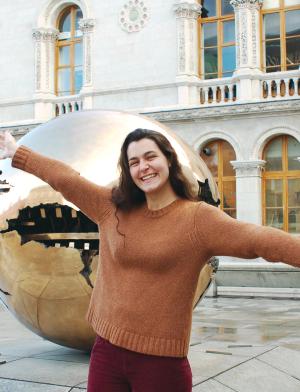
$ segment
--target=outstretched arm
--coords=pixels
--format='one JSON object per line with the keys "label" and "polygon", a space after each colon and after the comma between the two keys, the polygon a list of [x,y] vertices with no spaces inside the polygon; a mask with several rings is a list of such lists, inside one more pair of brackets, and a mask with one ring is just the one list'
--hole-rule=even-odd
{"label": "outstretched arm", "polygon": [[24,146],[18,147],[13,137],[9,133],[0,135],[0,158],[12,158],[12,166],[21,169],[38,177],[49,184],[53,188],[64,196],[64,198],[71,202],[75,205],[92,220],[98,223],[111,211],[112,204],[111,201],[111,190],[97,185],[80,176],[80,174],[69,166],[57,160],[49,158],[35,152]]}
{"label": "outstretched arm", "polygon": [[289,264],[293,266],[300,267],[300,237],[293,236],[278,229],[242,222],[232,218],[217,208],[210,206],[205,203],[201,203],[198,208],[195,220],[196,229],[199,235],[199,246],[205,246],[209,255],[229,256],[245,258],[249,259],[261,257],[270,262],[281,262]]}

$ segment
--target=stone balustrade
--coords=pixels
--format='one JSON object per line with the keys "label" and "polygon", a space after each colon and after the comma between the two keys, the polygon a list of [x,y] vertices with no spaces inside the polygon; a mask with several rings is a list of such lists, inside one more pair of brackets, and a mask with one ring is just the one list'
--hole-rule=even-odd
{"label": "stone balustrade", "polygon": [[54,103],[55,107],[55,115],[58,116],[68,113],[77,111],[81,111],[83,108],[83,103],[81,99],[77,96],[73,96],[68,99],[67,97],[60,97],[56,99]]}
{"label": "stone balustrade", "polygon": [[199,100],[201,105],[206,105],[227,104],[225,103],[231,104],[237,100],[237,90],[238,86],[237,83],[232,81],[232,78],[221,78],[223,79],[202,80],[199,86]]}
{"label": "stone balustrade", "polygon": [[300,73],[298,70],[296,71],[278,72],[274,73],[264,74],[261,79],[261,96],[263,100],[271,100],[299,98],[300,94]]}

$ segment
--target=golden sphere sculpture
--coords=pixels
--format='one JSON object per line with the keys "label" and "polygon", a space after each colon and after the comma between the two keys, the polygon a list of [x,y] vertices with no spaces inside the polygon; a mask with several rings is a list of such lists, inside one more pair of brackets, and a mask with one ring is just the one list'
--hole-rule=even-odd
{"label": "golden sphere sculpture", "polygon": [[[13,168],[9,159],[0,163],[1,178],[0,191],[0,298],[7,308],[25,325],[35,333],[55,343],[78,349],[89,350],[94,342],[95,334],[85,319],[96,273],[99,247],[97,226],[47,184],[32,175]],[[48,156],[61,160],[70,165],[88,179],[100,185],[111,186],[118,177],[117,165],[121,144],[128,133],[137,128],[145,128],[159,131],[170,140],[178,155],[186,176],[193,185],[194,191],[199,194],[199,181],[203,183],[207,178],[214,201],[218,199],[217,189],[209,171],[201,159],[168,128],[146,117],[115,111],[82,111],[61,116],[39,126],[20,139],[19,143]],[[201,272],[194,303],[196,304],[211,280],[212,266],[206,265]]]}

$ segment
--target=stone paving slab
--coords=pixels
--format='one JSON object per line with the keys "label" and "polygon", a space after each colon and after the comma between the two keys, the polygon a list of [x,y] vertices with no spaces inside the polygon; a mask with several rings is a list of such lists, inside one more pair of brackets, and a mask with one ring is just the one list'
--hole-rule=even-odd
{"label": "stone paving slab", "polygon": [[230,392],[234,391],[232,389],[225,386],[219,382],[214,380],[209,380],[193,388],[193,392]]}
{"label": "stone paving slab", "polygon": [[60,348],[60,349],[35,355],[33,357],[37,359],[51,360],[56,361],[62,361],[67,362],[80,363],[89,364],[89,361],[90,357],[88,353],[83,352],[73,349],[64,348]]}
{"label": "stone paving slab", "polygon": [[86,389],[87,387],[87,382],[83,382],[85,383],[82,383],[78,385],[76,385],[76,387],[81,388],[82,388]]}
{"label": "stone paving slab", "polygon": [[243,357],[235,355],[229,355],[217,354],[202,352],[196,352],[194,351],[190,353],[188,357],[192,367],[193,375],[198,377],[198,381],[202,382],[206,380],[214,377],[221,373],[225,372],[239,365],[247,360]]}
{"label": "stone paving slab", "polygon": [[[300,353],[300,301],[238,298],[206,298],[194,312],[189,358],[193,374],[193,392],[258,392],[296,392],[300,391],[299,359]],[[6,364],[0,366],[0,392],[71,392],[86,391],[89,358],[87,354],[51,343],[34,334],[21,325],[12,315],[0,307],[0,360],[8,360]],[[231,355],[206,353],[206,350],[229,351]],[[252,345],[252,347],[237,347],[240,345]]]}
{"label": "stone paving slab", "polygon": [[[300,380],[300,352],[290,349],[282,347],[278,347],[273,350],[259,356],[258,359],[263,362],[272,366]],[[300,392],[300,385],[299,390]]]}
{"label": "stone paving slab", "polygon": [[8,363],[4,365],[0,366],[0,378],[8,378],[16,380],[39,382],[40,383],[46,383],[63,386],[75,386],[87,380],[88,365],[69,362],[65,362],[32,358],[24,358],[17,361]]}
{"label": "stone paving slab", "polygon": [[235,343],[225,342],[207,341],[200,344],[191,346],[188,353],[201,352],[205,353],[205,352],[213,350],[227,353],[233,355],[245,358],[250,358],[255,357],[264,353],[276,347],[277,346],[271,345],[252,345],[251,343],[244,341],[239,341],[238,343],[234,342]]}
{"label": "stone paving slab", "polygon": [[238,392],[253,392],[257,391],[270,392],[300,392],[300,381],[277,369],[256,359],[252,360],[235,367],[225,373],[216,377],[216,380]]}
{"label": "stone paving slab", "polygon": [[70,387],[64,387],[49,385],[42,384],[29,382],[25,382],[12,380],[8,380],[0,379],[0,391],[3,392],[66,392],[70,391]]}
{"label": "stone paving slab", "polygon": [[52,352],[57,349],[61,349],[61,346],[52,343],[32,334],[31,339],[23,339],[20,333],[19,337],[9,341],[2,342],[0,337],[0,353],[3,355],[14,356],[19,358],[31,356],[40,354],[48,352]]}

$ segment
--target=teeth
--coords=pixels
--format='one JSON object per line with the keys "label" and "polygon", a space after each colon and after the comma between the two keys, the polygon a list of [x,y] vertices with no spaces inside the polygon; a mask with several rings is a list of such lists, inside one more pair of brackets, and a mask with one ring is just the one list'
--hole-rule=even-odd
{"label": "teeth", "polygon": [[141,180],[146,180],[155,176],[155,174],[150,174],[141,178],[143,179]]}

